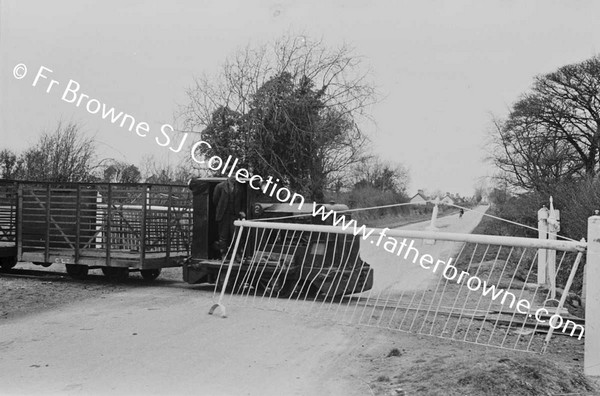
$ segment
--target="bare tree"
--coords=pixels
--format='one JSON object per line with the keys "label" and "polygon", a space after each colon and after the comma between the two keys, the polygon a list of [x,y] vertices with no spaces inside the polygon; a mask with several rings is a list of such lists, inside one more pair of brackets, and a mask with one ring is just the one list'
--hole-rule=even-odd
{"label": "bare tree", "polygon": [[600,168],[600,55],[580,63],[564,66],[552,73],[537,77],[531,91],[514,104],[508,117],[503,121],[495,120],[495,151],[492,155],[495,163],[504,173],[511,184],[524,189],[540,190],[564,180],[596,175]]}
{"label": "bare tree", "polygon": [[178,164],[174,165],[166,161],[161,161],[151,155],[147,155],[142,160],[142,176],[147,183],[166,184],[187,184],[193,176],[197,176],[184,160]]}
{"label": "bare tree", "polygon": [[22,167],[18,174],[19,179],[38,181],[71,182],[81,182],[94,180],[92,173],[94,169],[95,152],[94,139],[83,135],[78,126],[72,122],[64,125],[60,121],[54,132],[42,134],[38,142],[32,147],[28,149],[21,155]]}
{"label": "bare tree", "polygon": [[542,191],[562,181],[582,175],[584,167],[573,147],[564,140],[554,131],[549,131],[526,120],[520,119],[512,119],[506,122],[494,120],[496,132],[493,136],[492,155],[493,162],[502,171],[496,178],[504,178],[511,185],[520,189]]}
{"label": "bare tree", "polygon": [[312,40],[304,36],[287,35],[269,44],[253,48],[249,46],[237,52],[226,60],[219,74],[215,77],[203,76],[195,80],[195,84],[186,91],[191,102],[181,110],[187,129],[200,132],[210,124],[214,112],[221,106],[242,114],[247,112],[254,95],[268,80],[285,72],[290,74],[295,82],[307,77],[325,92],[325,105],[336,108],[340,112],[340,116],[350,114],[355,118],[358,114],[368,117],[367,110],[369,105],[375,103],[376,96],[374,87],[368,79],[369,71],[363,71],[362,59],[352,53],[352,49],[346,45],[334,49],[326,48],[322,40]]}
{"label": "bare tree", "polygon": [[365,159],[355,166],[353,177],[353,184],[356,186],[370,186],[381,191],[388,191],[399,194],[406,195],[406,191],[410,180],[409,170],[404,165],[387,161],[382,161],[375,157]]}
{"label": "bare tree", "polygon": [[214,80],[205,76],[195,81],[195,85],[187,91],[190,103],[180,112],[186,129],[201,132],[213,138],[210,142],[218,156],[234,155],[259,172],[268,172],[287,181],[294,189],[305,185],[311,198],[318,199],[322,196],[324,187],[338,180],[348,167],[362,159],[367,140],[358,125],[360,120],[369,119],[367,109],[376,99],[375,91],[368,79],[369,72],[363,70],[362,61],[347,45],[336,49],[326,48],[322,41],[314,41],[302,36],[286,36],[268,45],[255,48],[247,47],[226,60],[220,74]]}

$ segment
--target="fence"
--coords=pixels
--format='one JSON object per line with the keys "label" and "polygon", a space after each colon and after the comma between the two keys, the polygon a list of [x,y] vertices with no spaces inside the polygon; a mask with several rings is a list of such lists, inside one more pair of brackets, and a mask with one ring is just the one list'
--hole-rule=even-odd
{"label": "fence", "polygon": [[[327,226],[239,221],[235,242],[222,266],[215,293],[219,293],[218,302],[210,309],[211,314],[220,308],[225,317],[227,305],[248,306],[285,311],[298,315],[320,317],[340,323],[365,325],[520,351],[542,352],[549,346],[553,335],[574,335],[569,340],[576,344],[583,335],[583,320],[570,315],[563,308],[570,284],[587,248],[586,242],[578,242],[423,231],[364,229],[361,234],[370,236],[364,239],[353,235],[354,230]],[[538,251],[555,250],[557,259],[555,274],[569,280],[558,301],[550,297],[551,290],[537,282],[537,263]],[[598,305],[598,292],[587,290],[595,299],[588,297],[586,335],[586,374],[598,375],[600,354],[598,324],[589,318]],[[588,263],[597,270],[588,270],[588,276],[598,280],[600,231],[598,230],[588,253]],[[595,224],[595,229],[600,230],[600,216],[589,219]],[[590,238],[595,233],[590,226]]]}

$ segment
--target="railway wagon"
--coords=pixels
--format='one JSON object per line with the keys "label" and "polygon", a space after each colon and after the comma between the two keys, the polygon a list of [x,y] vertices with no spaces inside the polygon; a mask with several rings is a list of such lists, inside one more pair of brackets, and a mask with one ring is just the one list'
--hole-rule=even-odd
{"label": "railway wagon", "polygon": [[125,279],[131,271],[139,271],[144,278],[151,280],[159,276],[161,268],[179,266],[191,253],[192,202],[188,186],[176,185],[98,183],[2,182],[0,184],[0,223],[2,227],[2,268],[6,270],[20,261],[30,262],[47,267],[53,264],[64,264],[69,275],[83,279],[91,268],[100,268],[105,275],[114,279]]}
{"label": "railway wagon", "polygon": [[[251,229],[245,229],[241,238],[243,242],[235,256],[228,288],[235,292],[250,287],[282,296],[304,292],[332,297],[362,292],[372,289],[374,271],[359,257],[360,241],[358,236],[342,234],[303,232],[280,232],[268,229]],[[189,283],[216,283],[222,285],[230,257],[222,258],[216,243],[218,239],[217,224],[215,220],[215,208],[212,197],[216,185],[226,178],[193,179],[189,184],[193,194],[194,217],[192,255],[183,265],[183,279]],[[312,203],[303,207],[280,202],[259,190],[255,190],[244,183],[242,204],[248,220],[262,220],[273,219],[279,222],[332,225],[332,217],[324,221],[312,215]],[[327,211],[334,210],[340,214],[349,209],[346,205],[334,204],[322,204]]]}

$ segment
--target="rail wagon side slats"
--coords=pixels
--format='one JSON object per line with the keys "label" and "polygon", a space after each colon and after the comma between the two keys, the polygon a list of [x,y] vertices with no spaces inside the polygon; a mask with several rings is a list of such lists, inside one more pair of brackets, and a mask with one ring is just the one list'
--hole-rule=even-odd
{"label": "rail wagon side slats", "polygon": [[[0,182],[0,249],[5,245],[15,249],[18,241],[22,248],[21,260],[42,264],[61,263],[94,266],[112,266],[142,269],[181,265],[181,261],[190,255],[192,211],[191,194],[187,186],[171,185],[88,183],[19,182]],[[17,221],[19,217],[21,225],[20,240],[17,241]],[[17,193],[19,188],[22,195],[22,206],[18,206]]]}

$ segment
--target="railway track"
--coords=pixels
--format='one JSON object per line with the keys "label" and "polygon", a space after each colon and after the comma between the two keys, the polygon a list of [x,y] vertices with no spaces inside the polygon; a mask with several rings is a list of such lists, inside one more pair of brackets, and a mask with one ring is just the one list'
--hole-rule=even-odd
{"label": "railway track", "polygon": [[8,270],[0,270],[0,277],[11,278],[26,278],[55,279],[70,278],[66,273],[54,271],[42,270],[36,270],[20,268],[15,268]]}
{"label": "railway track", "polygon": [[166,271],[157,279],[151,281],[145,280],[138,276],[130,276],[136,273],[131,272],[129,277],[124,280],[117,281],[108,278],[100,272],[96,273],[90,272],[85,279],[75,279],[63,271],[29,268],[22,268],[17,267],[7,270],[0,270],[0,278],[11,279],[37,279],[47,281],[62,281],[81,284],[90,283],[115,284],[130,285],[163,286],[175,284],[184,284],[180,274],[170,274]]}

